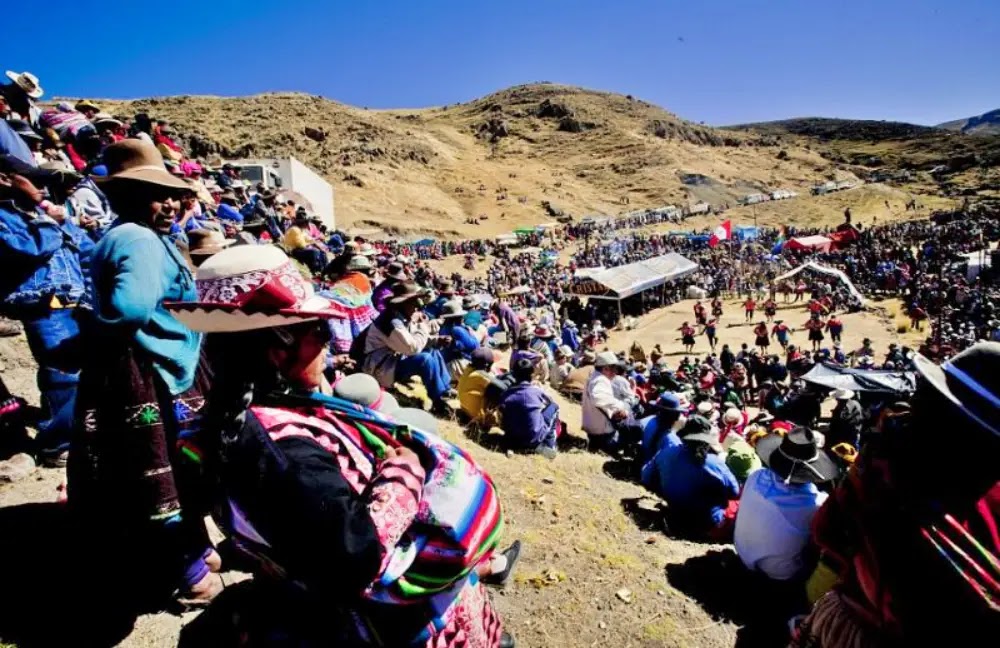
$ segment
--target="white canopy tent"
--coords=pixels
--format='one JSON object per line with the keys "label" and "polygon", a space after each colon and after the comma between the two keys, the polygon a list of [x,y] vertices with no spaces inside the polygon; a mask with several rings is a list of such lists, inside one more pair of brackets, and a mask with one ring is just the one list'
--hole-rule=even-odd
{"label": "white canopy tent", "polygon": [[852,296],[856,298],[863,308],[866,304],[866,300],[853,284],[843,271],[813,262],[808,262],[800,266],[775,278],[776,282],[796,275],[805,270],[810,270],[824,275],[836,277],[845,284]]}
{"label": "white canopy tent", "polygon": [[616,267],[590,271],[583,277],[578,274],[576,283],[572,286],[570,292],[576,295],[602,299],[621,300],[651,288],[657,287],[695,272],[699,268],[696,263],[675,252],[643,261]]}

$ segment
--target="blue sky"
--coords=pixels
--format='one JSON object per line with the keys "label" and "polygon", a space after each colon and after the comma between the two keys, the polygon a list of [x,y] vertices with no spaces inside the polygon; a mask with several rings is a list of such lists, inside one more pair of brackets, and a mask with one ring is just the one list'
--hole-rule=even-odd
{"label": "blue sky", "polygon": [[240,95],[282,90],[303,91],[373,108],[418,107],[465,101],[514,84],[545,80],[631,94],[660,105],[688,119],[716,125],[813,115],[935,123],[1000,108],[1000,0],[769,0],[576,0],[491,1],[425,0],[342,0],[176,0],[160,3],[108,0],[95,4],[50,0],[44,3],[10,2],[1,10],[6,24],[0,43],[0,66],[37,73],[50,96],[125,97],[183,94]]}

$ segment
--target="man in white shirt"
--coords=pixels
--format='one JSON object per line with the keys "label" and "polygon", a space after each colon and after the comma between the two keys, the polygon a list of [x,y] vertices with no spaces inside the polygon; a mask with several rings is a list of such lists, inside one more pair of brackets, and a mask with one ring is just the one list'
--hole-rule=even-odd
{"label": "man in white shirt", "polygon": [[734,535],[736,551],[748,569],[760,571],[773,580],[789,580],[806,576],[809,565],[804,555],[810,536],[810,526],[814,515],[826,499],[827,494],[819,491],[816,485],[836,478],[839,469],[832,459],[820,446],[813,431],[800,426],[784,437],[774,434],[759,440],[756,450],[766,467],[751,473],[742,491]]}
{"label": "man in white shirt", "polygon": [[596,369],[590,378],[582,394],[582,428],[589,438],[591,449],[613,452],[617,449],[619,440],[615,424],[626,419],[628,415],[628,405],[615,397],[612,382],[616,375],[616,368],[619,363],[617,356],[608,350],[597,355],[595,365]]}

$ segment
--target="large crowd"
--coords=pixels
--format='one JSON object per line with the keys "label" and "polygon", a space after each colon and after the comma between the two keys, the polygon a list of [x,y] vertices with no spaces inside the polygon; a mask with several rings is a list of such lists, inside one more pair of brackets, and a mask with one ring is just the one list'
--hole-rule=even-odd
{"label": "large crowd", "polygon": [[[538,453],[555,461],[570,435],[564,399],[577,401],[588,448],[629,462],[633,478],[666,501],[670,532],[703,542],[733,542],[744,565],[799,596],[791,642],[804,646],[905,645],[996,630],[1000,597],[1000,470],[997,466],[1000,347],[997,273],[969,276],[959,254],[990,248],[1000,239],[1000,221],[989,207],[863,229],[844,222],[847,244],[826,252],[785,250],[789,237],[825,233],[819,229],[755,228],[753,236],[711,245],[703,234],[646,233],[647,217],[548,228],[521,237],[532,250],[485,241],[372,241],[333,230],[288,196],[245,181],[236,166],[193,159],[171,124],[148,115],[108,115],[92,100],[42,105],[40,81],[28,73],[11,73],[0,89],[0,313],[22,329],[38,367],[41,412],[31,421],[23,401],[0,384],[0,446],[8,460],[67,468],[67,505],[81,525],[78,548],[96,570],[114,561],[144,574],[136,600],[187,609],[209,607],[223,589],[231,555],[256,577],[252,613],[234,615],[229,632],[254,646],[280,635],[302,645],[513,646],[485,587],[504,585],[515,568],[521,543],[499,548],[503,517],[497,486],[470,455],[437,434],[439,420],[453,417],[511,453]],[[696,273],[616,307],[572,294],[579,269],[635,263],[675,251],[697,263]],[[929,333],[922,347],[842,348],[843,313],[863,307],[851,286],[870,297],[899,296],[913,328]],[[678,363],[660,347],[611,351],[631,318],[696,293],[691,321],[676,332],[687,352]],[[716,344],[723,299],[738,297],[754,336],[738,348]],[[788,326],[778,316],[778,299],[804,307],[810,350],[790,343]],[[450,255],[492,259],[483,276],[437,274],[433,260]],[[399,402],[419,380],[429,409]],[[845,274],[809,272],[782,278],[809,261]],[[204,520],[210,513],[227,539],[210,541]],[[815,378],[814,367],[838,373],[834,389]]]}

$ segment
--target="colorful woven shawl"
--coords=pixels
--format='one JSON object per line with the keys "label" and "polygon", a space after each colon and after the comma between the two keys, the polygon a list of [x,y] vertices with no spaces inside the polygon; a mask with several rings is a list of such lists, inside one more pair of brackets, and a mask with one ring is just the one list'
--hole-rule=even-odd
{"label": "colorful woven shawl", "polygon": [[395,548],[383,571],[364,594],[373,601],[396,604],[427,603],[441,595],[434,607],[447,607],[456,592],[466,585],[471,572],[495,550],[503,525],[502,510],[494,482],[464,450],[433,434],[393,422],[382,414],[342,399],[317,394],[306,397],[288,397],[296,408],[284,410],[283,419],[311,430],[321,446],[337,452],[344,475],[359,495],[373,476],[374,468],[387,447],[405,446],[418,453],[427,473],[416,519]]}

